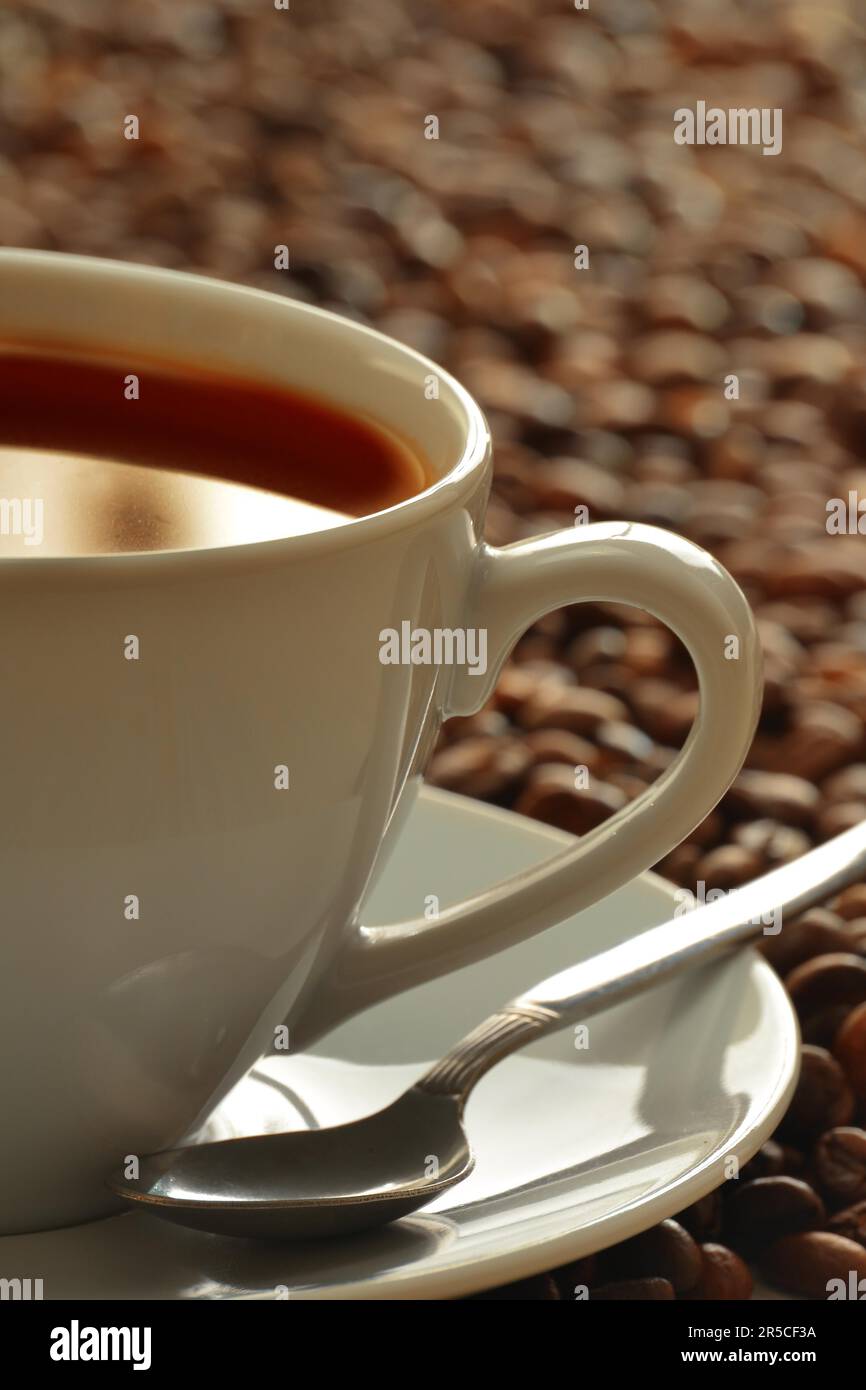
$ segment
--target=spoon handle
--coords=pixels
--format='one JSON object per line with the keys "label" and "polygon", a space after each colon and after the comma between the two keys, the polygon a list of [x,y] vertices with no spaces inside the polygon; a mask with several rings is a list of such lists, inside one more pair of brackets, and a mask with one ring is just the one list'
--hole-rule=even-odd
{"label": "spoon handle", "polygon": [[547,979],[505,1005],[461,1040],[416,1084],[425,1092],[451,1095],[465,1101],[478,1079],[500,1060],[539,1037],[596,1014],[674,976],[766,934],[777,935],[786,917],[793,918],[866,874],[866,820],[805,855],[712,902],[688,911]]}

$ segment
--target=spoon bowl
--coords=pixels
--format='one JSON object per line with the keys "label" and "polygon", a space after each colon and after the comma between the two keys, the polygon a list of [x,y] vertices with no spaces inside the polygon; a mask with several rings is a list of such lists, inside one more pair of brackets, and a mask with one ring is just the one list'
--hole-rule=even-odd
{"label": "spoon bowl", "polygon": [[389,1107],[356,1121],[334,1127],[233,1139],[166,1150],[142,1157],[137,1180],[113,1174],[107,1185],[117,1196],[173,1223],[218,1234],[268,1240],[314,1239],[359,1232],[411,1213],[470,1174],[475,1163],[462,1124],[462,1104],[454,1096],[429,1094],[413,1086]]}

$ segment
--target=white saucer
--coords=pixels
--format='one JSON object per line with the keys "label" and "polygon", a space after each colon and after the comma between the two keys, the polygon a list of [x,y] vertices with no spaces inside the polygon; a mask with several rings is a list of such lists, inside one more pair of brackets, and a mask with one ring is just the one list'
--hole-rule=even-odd
{"label": "white saucer", "polygon": [[[417,1215],[373,1235],[306,1246],[268,1247],[186,1231],[134,1213],[65,1230],[0,1238],[0,1278],[42,1278],[45,1299],[441,1298],[458,1296],[538,1272],[617,1242],[680,1210],[725,1180],[725,1158],[748,1159],[779,1122],[793,1088],[798,1048],[797,1026],[779,980],[762,959],[750,951],[631,1001],[589,1022],[589,1049],[577,1050],[571,1029],[540,1042],[496,1067],[479,1085],[467,1109],[467,1126],[478,1160],[472,1177]],[[659,922],[674,912],[673,889],[649,873],[595,907],[527,943],[372,1009],[321,1040],[311,1055],[264,1060],[229,1095],[209,1122],[208,1138],[351,1120],[386,1103],[486,1013],[541,978]],[[369,923],[416,915],[431,892],[444,905],[561,849],[570,837],[533,822],[446,793],[424,790],[365,915]]]}

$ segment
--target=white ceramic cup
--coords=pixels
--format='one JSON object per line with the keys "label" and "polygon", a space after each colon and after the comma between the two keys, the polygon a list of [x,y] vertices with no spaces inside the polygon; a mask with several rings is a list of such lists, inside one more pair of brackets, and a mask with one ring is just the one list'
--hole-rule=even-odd
{"label": "white ceramic cup", "polygon": [[[496,550],[480,538],[492,470],[488,432],[481,411],[456,381],[414,352],[350,321],[277,297],[196,277],[86,258],[0,251],[0,338],[113,349],[118,359],[152,356],[308,390],[373,415],[422,446],[436,477],[428,490],[386,511],[317,533],[217,549],[42,558],[0,556],[3,940],[0,996],[0,1232],[10,1233],[89,1219],[112,1209],[102,1177],[124,1157],[171,1145],[191,1130],[255,1060],[288,1036],[292,1050],[378,999],[499,950],[598,900],[655,862],[687,835],[723,795],[746,755],[759,711],[760,665],[753,620],[742,592],[711,556],[674,534],[625,522],[580,526]],[[563,854],[429,920],[424,899],[440,890],[418,865],[418,917],[402,924],[360,926],[365,893],[402,822],[443,719],[481,707],[515,638],[542,613],[582,599],[635,603],[667,623],[691,652],[700,682],[700,712],[683,751],[645,794]],[[486,631],[488,666],[382,664],[380,632],[407,622],[418,628]],[[126,635],[139,636],[140,660],[123,659]],[[126,920],[129,894],[141,904],[139,920]],[[278,766],[289,768],[289,789],[274,786]]]}

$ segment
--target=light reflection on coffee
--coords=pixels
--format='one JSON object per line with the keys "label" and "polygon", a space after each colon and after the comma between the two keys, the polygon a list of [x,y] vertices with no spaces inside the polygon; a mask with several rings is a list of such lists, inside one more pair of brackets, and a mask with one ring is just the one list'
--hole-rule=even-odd
{"label": "light reflection on coffee", "polygon": [[265,541],[329,528],[351,519],[347,515],[295,499],[228,481],[152,467],[60,453],[0,446],[0,556],[52,556],[202,548]]}

